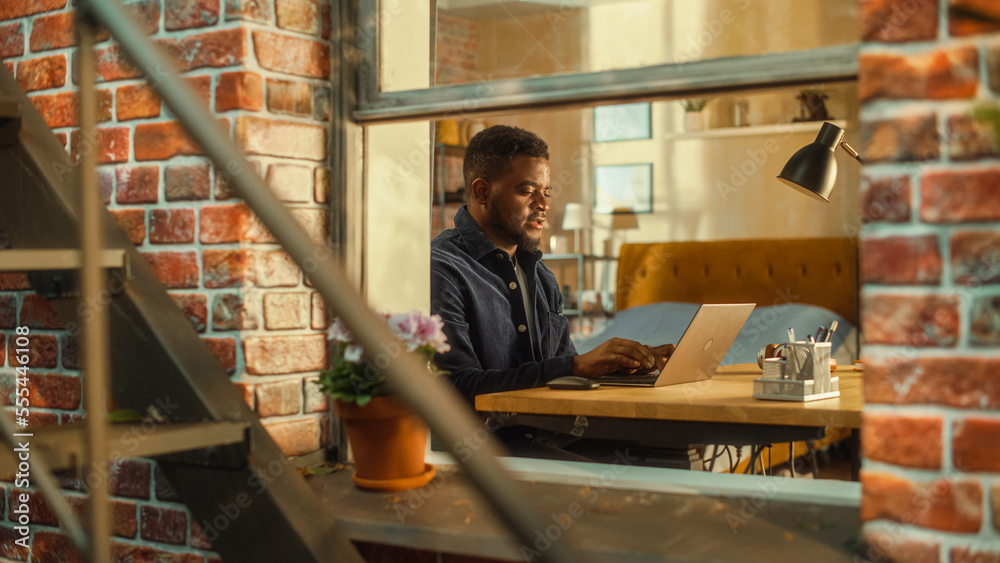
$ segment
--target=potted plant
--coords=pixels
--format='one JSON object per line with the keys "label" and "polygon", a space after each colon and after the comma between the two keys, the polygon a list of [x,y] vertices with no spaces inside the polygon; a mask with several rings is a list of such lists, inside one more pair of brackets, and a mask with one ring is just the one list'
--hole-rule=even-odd
{"label": "potted plant", "polygon": [[684,127],[685,131],[699,131],[705,129],[704,115],[702,112],[711,98],[691,98],[679,100],[685,112]]}
{"label": "potted plant", "polygon": [[388,387],[383,370],[394,357],[407,351],[417,354],[426,361],[429,370],[437,376],[443,373],[433,365],[434,354],[449,351],[441,318],[436,315],[427,315],[416,312],[382,315],[406,350],[394,343],[372,358],[368,357],[339,318],[334,320],[328,336],[337,346],[329,369],[320,371],[318,383],[324,392],[333,399],[335,410],[344,424],[355,462],[354,483],[361,488],[384,491],[399,491],[421,486],[432,479],[435,471],[433,466],[424,462],[427,434],[427,427],[398,396],[392,394]]}

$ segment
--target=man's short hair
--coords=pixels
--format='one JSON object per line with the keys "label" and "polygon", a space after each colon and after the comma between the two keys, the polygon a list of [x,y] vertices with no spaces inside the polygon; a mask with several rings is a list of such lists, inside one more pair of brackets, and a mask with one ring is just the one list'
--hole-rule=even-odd
{"label": "man's short hair", "polygon": [[473,181],[477,178],[493,181],[510,171],[512,160],[521,155],[549,159],[548,147],[545,141],[533,133],[517,127],[504,125],[495,125],[478,133],[469,141],[464,157],[463,170],[466,198],[468,198]]}

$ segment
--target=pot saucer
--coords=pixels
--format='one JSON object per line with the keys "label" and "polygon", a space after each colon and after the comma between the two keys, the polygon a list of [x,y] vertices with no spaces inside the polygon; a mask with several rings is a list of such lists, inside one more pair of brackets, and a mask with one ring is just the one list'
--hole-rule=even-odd
{"label": "pot saucer", "polygon": [[435,476],[436,472],[435,466],[428,463],[425,466],[425,471],[421,474],[416,476],[394,479],[367,479],[358,477],[355,471],[352,475],[352,480],[357,487],[369,490],[387,492],[401,491],[420,487],[426,484]]}

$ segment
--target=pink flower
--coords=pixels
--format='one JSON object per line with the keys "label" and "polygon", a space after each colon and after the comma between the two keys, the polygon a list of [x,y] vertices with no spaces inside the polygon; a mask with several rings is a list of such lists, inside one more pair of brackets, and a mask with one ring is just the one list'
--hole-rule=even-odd
{"label": "pink flower", "polygon": [[353,336],[344,323],[343,323],[338,316],[334,321],[331,326],[328,333],[328,339],[335,340],[339,342],[349,342],[353,341]]}
{"label": "pink flower", "polygon": [[356,344],[348,344],[344,349],[344,358],[347,362],[355,364],[361,363],[363,352],[363,348]]}
{"label": "pink flower", "polygon": [[407,345],[408,349],[412,351],[423,346],[430,345],[437,353],[443,353],[449,351],[451,346],[446,343],[447,338],[443,331],[443,321],[439,315],[426,315],[416,310],[411,312],[391,315],[389,319],[389,324],[398,338]]}

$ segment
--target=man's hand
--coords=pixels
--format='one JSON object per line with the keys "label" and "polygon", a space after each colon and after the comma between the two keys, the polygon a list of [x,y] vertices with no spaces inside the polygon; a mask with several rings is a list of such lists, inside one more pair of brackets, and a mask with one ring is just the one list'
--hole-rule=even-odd
{"label": "man's hand", "polygon": [[[591,351],[577,356],[573,359],[573,375],[594,379],[610,373],[635,373],[639,371],[650,371],[666,363],[666,359],[673,350],[673,345],[666,345],[653,348],[641,344],[635,341],[618,338],[612,338]],[[668,351],[664,347],[671,347]]]}
{"label": "man's hand", "polygon": [[667,361],[673,353],[676,347],[674,344],[663,344],[663,345],[652,347],[646,346],[654,356],[656,360],[655,370],[662,370],[665,365],[666,365]]}

